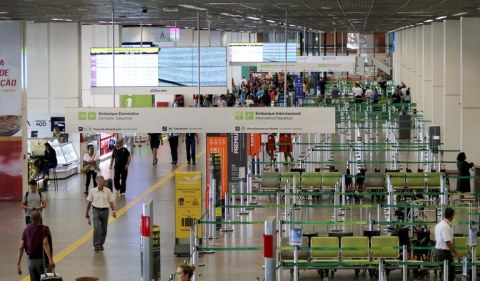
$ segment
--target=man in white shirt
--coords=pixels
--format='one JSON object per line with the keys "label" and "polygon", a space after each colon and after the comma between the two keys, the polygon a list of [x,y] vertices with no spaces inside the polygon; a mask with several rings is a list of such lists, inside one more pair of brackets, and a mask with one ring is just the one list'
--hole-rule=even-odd
{"label": "man in white shirt", "polygon": [[98,187],[91,189],[87,197],[87,201],[86,218],[90,221],[89,210],[93,205],[93,244],[95,252],[102,251],[104,250],[103,244],[104,245],[107,233],[108,222],[109,212],[110,207],[113,213],[113,218],[116,218],[116,213],[114,203],[114,196],[110,189],[105,188],[105,180],[103,176],[98,176],[97,179]]}
{"label": "man in white shirt", "polygon": [[436,242],[435,247],[437,260],[440,261],[448,260],[449,264],[448,271],[448,281],[455,281],[455,267],[452,263],[454,262],[453,256],[455,256],[459,262],[461,259],[460,255],[457,252],[453,243],[453,229],[451,224],[453,220],[455,212],[454,209],[447,207],[445,210],[444,217],[435,227],[435,236]]}
{"label": "man in white shirt", "polygon": [[359,83],[356,83],[354,90],[353,88],[353,92],[355,99],[355,103],[362,103],[363,97],[363,90],[360,85]]}

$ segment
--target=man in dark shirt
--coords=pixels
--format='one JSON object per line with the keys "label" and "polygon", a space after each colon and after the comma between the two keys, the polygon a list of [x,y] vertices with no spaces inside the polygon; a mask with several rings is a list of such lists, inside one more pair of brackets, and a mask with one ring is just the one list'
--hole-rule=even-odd
{"label": "man in dark shirt", "polygon": [[[55,264],[53,260],[52,249],[52,239],[49,227],[42,224],[42,220],[41,213],[37,211],[33,211],[31,215],[31,222],[24,230],[20,244],[17,261],[17,271],[20,276],[22,274],[21,265],[20,265],[24,250],[29,257],[28,265],[31,281],[40,281],[40,277],[45,271],[45,267],[44,260],[48,260],[50,267],[54,268]],[[45,252],[46,257],[43,256]]]}
{"label": "man in dark shirt", "polygon": [[192,159],[192,164],[195,165],[196,163],[196,154],[195,156],[196,150],[196,144],[199,144],[199,141],[197,133],[187,133],[182,135],[182,142],[185,142],[186,145],[187,163],[190,164]]}
{"label": "man in dark shirt", "polygon": [[111,170],[114,162],[115,162],[114,177],[114,185],[116,190],[120,190],[121,196],[125,196],[126,188],[126,182],[128,174],[128,169],[131,159],[131,155],[127,148],[123,147],[124,143],[122,139],[119,139],[116,144],[115,148],[113,149],[110,166]]}

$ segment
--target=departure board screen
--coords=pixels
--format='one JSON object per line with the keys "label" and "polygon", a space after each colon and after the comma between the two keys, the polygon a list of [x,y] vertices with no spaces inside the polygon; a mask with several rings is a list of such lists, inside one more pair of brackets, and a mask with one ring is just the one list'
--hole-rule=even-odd
{"label": "departure board screen", "polygon": [[[91,48],[91,57],[90,61],[91,75],[91,87],[126,86],[158,86],[158,54],[159,48],[152,47],[150,48],[115,48],[115,55],[112,55],[114,48]],[[113,79],[115,76],[115,82]]]}

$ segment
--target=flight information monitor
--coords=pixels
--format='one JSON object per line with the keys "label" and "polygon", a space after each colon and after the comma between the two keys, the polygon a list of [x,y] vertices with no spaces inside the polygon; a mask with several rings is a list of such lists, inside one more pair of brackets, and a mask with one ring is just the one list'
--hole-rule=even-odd
{"label": "flight information monitor", "polygon": [[91,57],[90,61],[91,75],[91,87],[132,86],[158,86],[158,54],[159,48],[152,47],[150,48],[115,48],[115,55],[113,55],[113,48],[91,48]]}

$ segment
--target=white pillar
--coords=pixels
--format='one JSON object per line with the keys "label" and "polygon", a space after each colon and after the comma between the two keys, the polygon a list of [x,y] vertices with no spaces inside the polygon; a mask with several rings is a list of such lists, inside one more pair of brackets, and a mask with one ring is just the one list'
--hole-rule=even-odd
{"label": "white pillar", "polygon": [[415,29],[417,30],[416,35],[416,59],[417,57],[416,64],[416,87],[417,91],[415,93],[412,97],[413,102],[417,103],[417,107],[420,111],[424,111],[423,104],[424,95],[423,88],[424,81],[423,80],[423,58],[422,60],[423,52],[423,28],[424,27],[420,26]]}
{"label": "white pillar", "polygon": [[422,36],[423,44],[423,52],[421,60],[423,60],[423,94],[424,94],[423,98],[424,118],[427,120],[432,120],[432,113],[433,109],[432,104],[432,66],[431,61],[432,59],[431,54],[432,50],[431,35],[431,25],[422,25],[423,32]]}
{"label": "white pillar", "polygon": [[395,50],[393,54],[393,75],[392,80],[396,82],[400,80],[401,78],[401,54],[402,50],[401,41],[401,31],[396,31],[395,34]]}
{"label": "white pillar", "polygon": [[439,125],[443,124],[444,108],[444,100],[443,83],[444,79],[443,74],[444,64],[443,49],[444,51],[443,38],[443,22],[433,22],[431,28],[431,36],[432,50],[431,54],[432,76],[432,109],[433,107],[432,116],[432,121],[435,125]]}
{"label": "white pillar", "polygon": [[417,64],[416,65],[417,55],[416,48],[417,32],[418,28],[412,28],[410,29],[411,35],[409,38],[410,54],[410,62],[411,70],[409,82],[406,87],[410,87],[412,95],[418,95],[418,89],[416,86]]}
{"label": "white pillar", "polygon": [[406,53],[405,54],[404,59],[405,67],[405,71],[403,76],[403,80],[406,85],[410,85],[411,81],[412,66],[411,61],[412,54],[411,49],[412,29],[406,29],[405,32],[405,36],[404,45]]}
{"label": "white pillar", "polygon": [[[444,108],[444,117],[441,135],[444,148],[448,150],[454,149],[458,149],[461,147],[460,136],[460,82],[460,21],[454,20],[444,20],[444,33],[443,40],[444,48],[443,52],[444,62],[443,74],[444,86],[444,95],[445,99]],[[444,158],[448,160],[452,160],[456,159],[456,153],[445,153]],[[446,169],[456,169],[456,164],[447,164]]]}
{"label": "white pillar", "polygon": [[478,141],[480,137],[478,126],[480,119],[480,104],[479,91],[480,55],[478,46],[480,46],[480,34],[478,30],[480,26],[480,18],[461,18],[460,23],[460,46],[461,56],[460,63],[461,91],[461,149],[467,153],[468,160],[478,163],[480,160],[480,149],[478,149]]}

